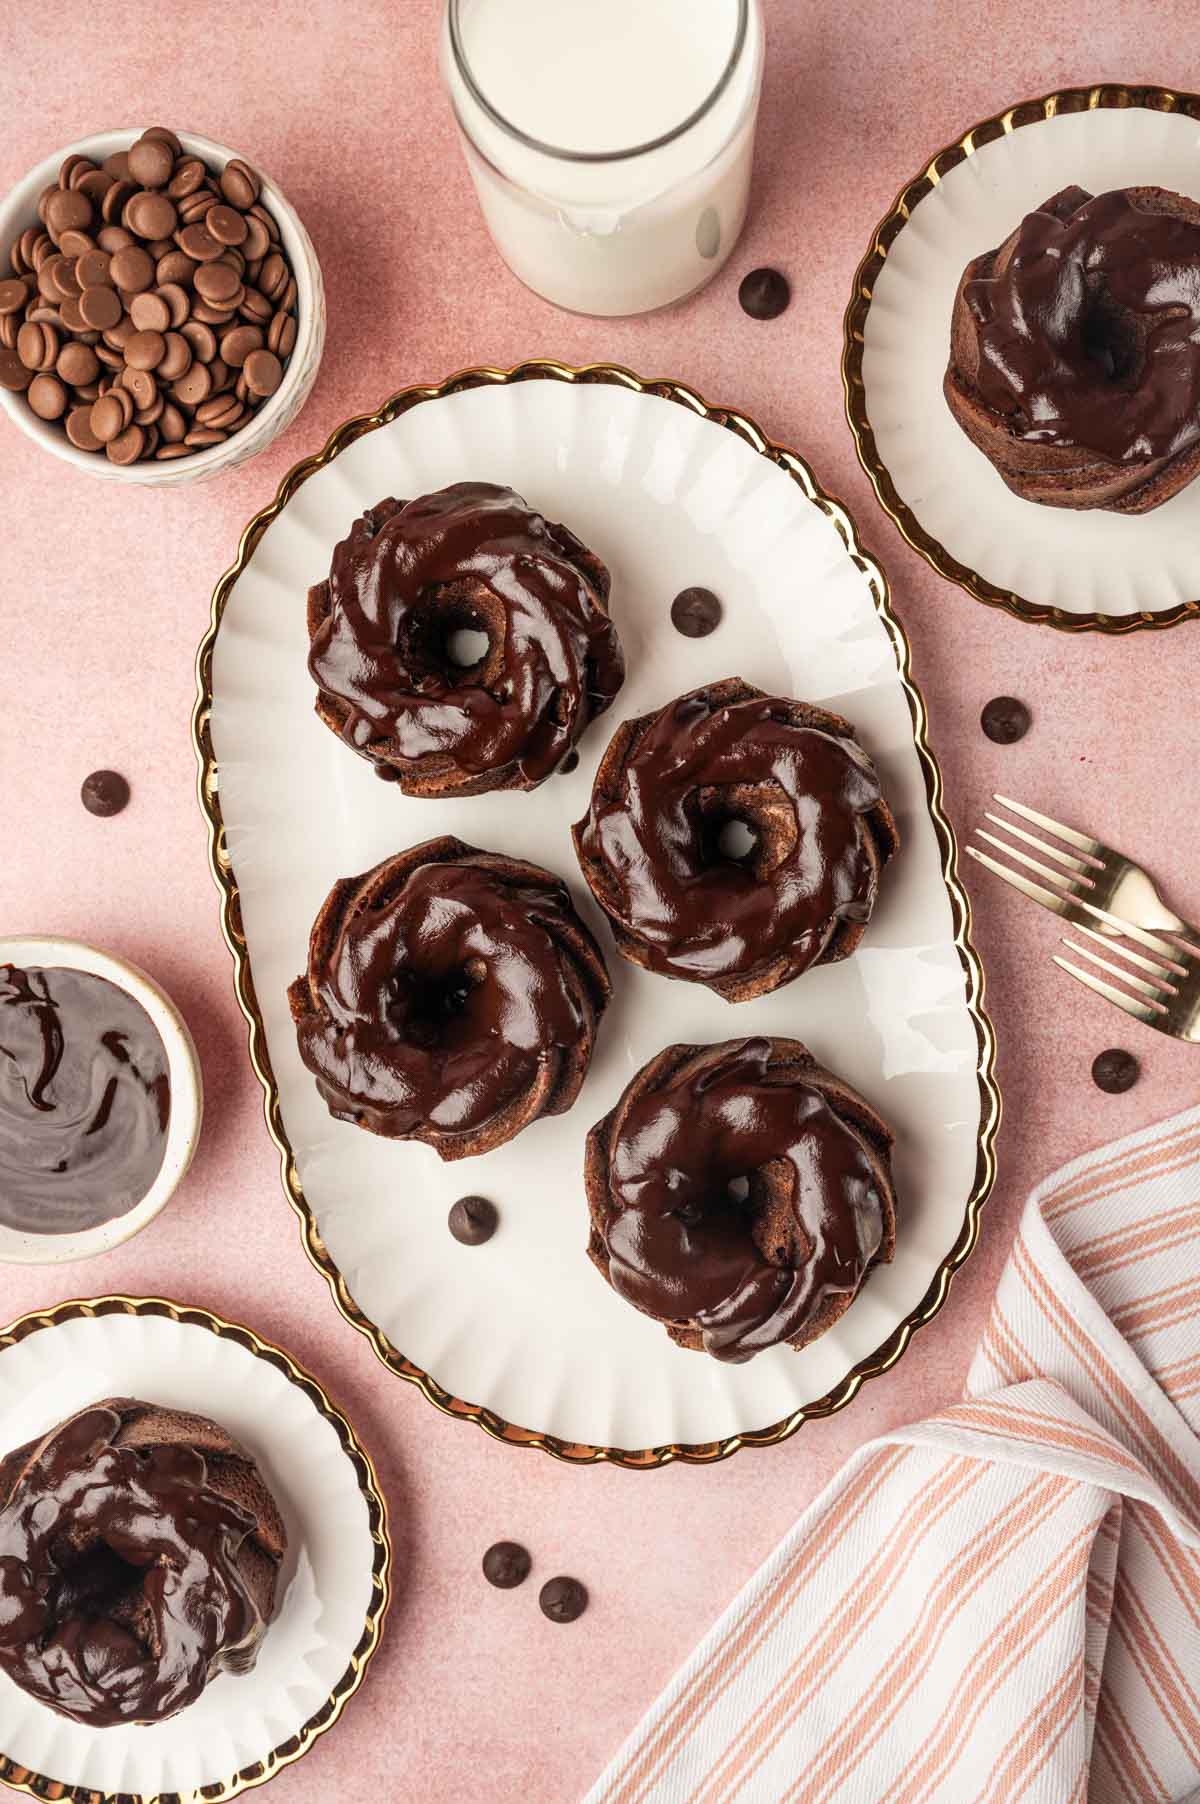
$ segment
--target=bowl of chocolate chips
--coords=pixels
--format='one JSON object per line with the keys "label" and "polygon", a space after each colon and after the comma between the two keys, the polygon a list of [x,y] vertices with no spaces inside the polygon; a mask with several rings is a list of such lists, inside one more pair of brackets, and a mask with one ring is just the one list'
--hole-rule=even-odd
{"label": "bowl of chocolate chips", "polygon": [[216,475],[259,453],[292,422],[310,393],[324,348],[325,306],[321,272],[308,233],[279,188],[250,162],[209,138],[156,126],[96,134],[53,155],[24,177],[0,204],[0,408],[29,436],[64,460],[108,480],[170,486]]}

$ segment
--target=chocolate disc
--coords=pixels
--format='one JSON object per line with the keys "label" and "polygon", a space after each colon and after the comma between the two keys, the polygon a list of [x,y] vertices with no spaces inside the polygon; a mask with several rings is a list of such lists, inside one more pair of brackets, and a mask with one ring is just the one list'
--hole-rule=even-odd
{"label": "chocolate disc", "polygon": [[569,1576],[558,1576],[544,1583],[539,1594],[539,1605],[542,1611],[551,1621],[565,1623],[577,1620],[586,1610],[588,1602],[588,1592],[581,1582]]}
{"label": "chocolate disc", "polygon": [[474,1246],[483,1244],[493,1236],[499,1224],[499,1213],[494,1204],[483,1196],[471,1195],[455,1201],[448,1214],[448,1225],[451,1235],[463,1245]]}
{"label": "chocolate disc", "polygon": [[680,590],[671,604],[671,620],[677,631],[688,638],[699,638],[711,634],[720,623],[722,616],[722,605],[718,597],[709,589],[697,585]]}
{"label": "chocolate disc", "polygon": [[777,269],[770,267],[760,267],[748,273],[739,285],[738,298],[743,310],[751,317],[758,320],[769,320],[778,317],[788,306],[791,295],[790,286],[785,276]]}
{"label": "chocolate disc", "polygon": [[1017,698],[1009,696],[997,696],[987,703],[982,711],[980,719],[982,730],[989,739],[998,744],[1011,744],[1023,738],[1032,724],[1032,716],[1028,706]]}
{"label": "chocolate disc", "polygon": [[1111,1048],[1100,1053],[1092,1064],[1092,1078],[1099,1089],[1110,1094],[1120,1094],[1130,1089],[1140,1076],[1140,1064],[1135,1056],[1123,1049]]}
{"label": "chocolate disc", "polygon": [[531,1554],[522,1546],[510,1541],[501,1541],[488,1548],[483,1557],[482,1568],[485,1579],[496,1588],[507,1589],[519,1586],[528,1577],[532,1564]]}
{"label": "chocolate disc", "polygon": [[129,783],[121,774],[111,770],[99,770],[90,774],[81,785],[81,799],[85,808],[93,815],[108,818],[122,811],[129,802],[131,793]]}

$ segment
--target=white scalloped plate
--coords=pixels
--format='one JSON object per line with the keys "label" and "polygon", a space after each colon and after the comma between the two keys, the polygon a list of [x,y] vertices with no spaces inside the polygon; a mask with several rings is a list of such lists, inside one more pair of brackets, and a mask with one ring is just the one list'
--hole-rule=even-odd
{"label": "white scalloped plate", "polygon": [[[450,1394],[540,1434],[619,1450],[711,1441],[763,1429],[830,1392],[917,1310],[965,1232],[995,1120],[984,1125],[978,1033],[908,702],[888,628],[835,522],[784,469],[733,432],[669,400],[602,383],[525,380],[446,393],[367,433],[293,489],[229,592],[213,652],[211,729],[226,838],[286,1133],[321,1240],[359,1312]],[[674,1347],[662,1328],[625,1305],[590,1267],[581,1172],[585,1135],[644,1061],[670,1041],[712,1041],[755,1033],[795,1035],[866,1094],[895,1126],[902,1218],[896,1264],[875,1274],[837,1328],[799,1355],[782,1348],[735,1368]],[[509,482],[549,516],[567,522],[613,569],[612,610],[627,650],[630,675],[615,708],[583,740],[581,766],[530,795],[501,794],[445,803],[404,798],[317,721],[306,663],[305,587],[326,574],[332,546],[362,509],[387,495],[410,497],[463,478]],[[862,950],[849,962],[813,972],[775,995],[732,1008],[701,988],[647,976],[618,958],[576,867],[568,827],[584,812],[595,767],[616,722],[727,674],[846,713],[878,761],[905,840]],[[403,847],[442,833],[542,863],[564,876],[607,952],[616,990],[580,1102],[482,1158],[445,1165],[424,1145],[389,1143],[330,1118],[298,1056],[284,991],[305,965],[310,923],[331,885]],[[726,601],[725,622],[708,640],[686,641],[669,624],[671,597],[692,583],[710,584]],[[444,1226],[450,1204],[467,1191],[489,1194],[503,1212],[500,1232],[481,1249],[456,1245]]]}
{"label": "white scalloped plate", "polygon": [[[1115,627],[1133,624],[1135,615],[1171,613],[1200,597],[1200,481],[1192,484],[1152,513],[1139,517],[1051,508],[1016,497],[956,424],[942,395],[953,300],[963,269],[973,257],[1002,243],[1026,214],[1069,183],[1097,192],[1145,183],[1200,197],[1200,122],[1150,106],[1105,104],[1016,125],[990,142],[977,145],[924,192],[886,251],[862,325],[862,418],[855,421],[861,455],[891,512],[887,481],[930,545],[912,540],[941,570],[970,588],[974,577],[1000,594],[986,597],[1019,612],[1056,607],[1067,617],[1102,616]],[[862,442],[863,426],[874,436],[873,451]]]}
{"label": "white scalloped plate", "polygon": [[5,1777],[20,1777],[40,1797],[62,1795],[44,1788],[58,1784],[137,1801],[172,1794],[228,1798],[295,1757],[337,1715],[377,1642],[387,1591],[387,1563],[372,1525],[371,1506],[377,1510],[385,1547],[382,1504],[364,1492],[361,1473],[332,1418],[314,1399],[324,1395],[289,1362],[242,1331],[197,1311],[191,1323],[164,1314],[124,1313],[134,1301],[121,1299],[122,1312],[39,1323],[0,1353],[0,1447],[10,1451],[94,1401],[126,1395],[212,1417],[228,1429],[257,1459],[284,1516],[289,1538],[277,1609],[251,1674],[219,1674],[194,1704],[163,1724],[96,1729],[71,1721],[31,1698],[0,1672],[0,1759]]}

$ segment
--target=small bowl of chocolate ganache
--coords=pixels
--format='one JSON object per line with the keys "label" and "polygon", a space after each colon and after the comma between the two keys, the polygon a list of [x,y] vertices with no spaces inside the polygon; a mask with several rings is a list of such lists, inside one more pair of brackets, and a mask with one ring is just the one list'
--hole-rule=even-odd
{"label": "small bowl of chocolate ganache", "polygon": [[53,1263],[86,1258],[115,1247],[147,1225],[168,1201],[189,1166],[201,1129],[202,1091],[198,1059],[187,1026],[169,998],[138,967],[79,942],[56,938],[0,938],[0,1263]]}

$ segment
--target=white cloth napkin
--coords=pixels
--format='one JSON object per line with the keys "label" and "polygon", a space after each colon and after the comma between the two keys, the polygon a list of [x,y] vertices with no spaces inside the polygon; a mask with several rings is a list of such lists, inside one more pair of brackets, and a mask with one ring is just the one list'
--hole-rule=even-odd
{"label": "white cloth napkin", "polygon": [[863,1447],[804,1515],[692,1655],[589,1795],[588,1804],[998,1804],[1185,1804],[1200,1788],[1200,1108],[1070,1164],[1031,1196],[960,1405]]}

